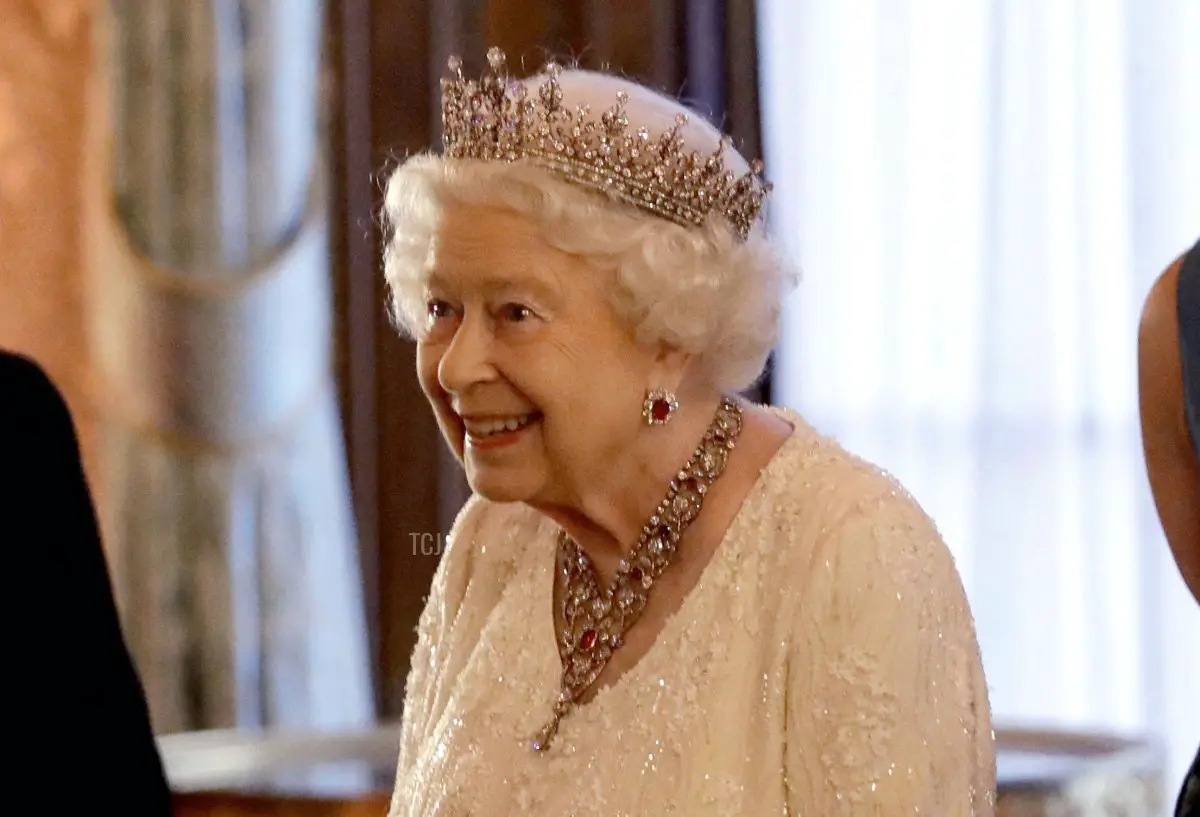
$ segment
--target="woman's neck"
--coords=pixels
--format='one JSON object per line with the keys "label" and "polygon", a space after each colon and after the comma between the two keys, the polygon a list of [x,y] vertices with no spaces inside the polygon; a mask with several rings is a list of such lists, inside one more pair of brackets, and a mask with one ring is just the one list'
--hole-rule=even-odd
{"label": "woman's neck", "polygon": [[666,494],[670,482],[694,453],[712,421],[721,399],[717,394],[706,398],[681,400],[681,406],[668,425],[643,429],[622,460],[612,463],[601,480],[592,480],[572,503],[537,509],[555,520],[591,559],[603,584],[610,581],[620,561],[636,543],[649,519]]}

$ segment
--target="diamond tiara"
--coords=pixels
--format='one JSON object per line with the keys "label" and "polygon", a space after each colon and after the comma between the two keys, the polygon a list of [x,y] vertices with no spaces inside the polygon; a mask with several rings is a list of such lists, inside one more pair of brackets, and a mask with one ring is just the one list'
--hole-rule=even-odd
{"label": "diamond tiara", "polygon": [[722,138],[715,152],[707,156],[688,150],[680,133],[689,120],[685,114],[676,115],[673,128],[653,138],[646,127],[632,127],[624,111],[630,97],[624,89],[616,93],[616,103],[596,120],[587,106],[565,107],[560,83],[561,67],[552,62],[544,68],[545,79],[534,92],[523,82],[508,75],[504,51],[493,47],[487,54],[489,68],[478,81],[464,78],[461,58],[451,57],[448,64],[453,76],[442,80],[443,151],[448,158],[511,162],[526,160],[553,172],[568,181],[606,194],[685,227],[702,226],[712,214],[723,217],[743,241],[750,235],[772,186],[762,179],[762,162],[752,161],[749,172],[739,177],[725,166],[724,154],[733,144],[728,135]]}

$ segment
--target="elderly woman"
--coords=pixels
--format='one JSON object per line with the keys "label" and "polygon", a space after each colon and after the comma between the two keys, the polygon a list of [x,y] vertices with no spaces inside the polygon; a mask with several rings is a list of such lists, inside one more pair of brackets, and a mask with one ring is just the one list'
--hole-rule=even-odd
{"label": "elderly woman", "polygon": [[443,86],[444,153],[411,157],[390,176],[385,205],[390,232],[384,265],[399,326],[416,338],[419,380],[474,493],[455,524],[422,616],[408,686],[392,815],[938,815],[991,814],[995,760],[987,694],[970,611],[951,557],[930,520],[894,480],[820,435],[792,410],[749,405],[735,395],[758,378],[774,341],[789,274],[760,225],[766,185],[719,133],[674,102],[622,78],[555,67],[522,82],[507,77],[502,54],[493,49],[483,79],[466,80],[456,59]]}

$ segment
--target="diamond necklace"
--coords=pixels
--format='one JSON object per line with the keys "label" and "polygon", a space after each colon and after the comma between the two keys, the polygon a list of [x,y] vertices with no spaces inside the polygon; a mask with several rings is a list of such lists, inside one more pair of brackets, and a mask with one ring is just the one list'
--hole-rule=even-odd
{"label": "diamond necklace", "polygon": [[560,691],[550,720],[531,742],[534,752],[546,752],[560,724],[607,665],[614,651],[624,643],[624,636],[643,613],[653,584],[671,563],[681,537],[700,512],[707,490],[725,470],[729,455],[742,429],[742,411],[734,400],[724,397],[697,450],[670,483],[667,494],[654,511],[629,554],[620,562],[610,587],[600,588],[595,568],[580,546],[563,531],[559,538],[557,567],[566,584],[559,607],[564,624],[558,647],[563,668]]}

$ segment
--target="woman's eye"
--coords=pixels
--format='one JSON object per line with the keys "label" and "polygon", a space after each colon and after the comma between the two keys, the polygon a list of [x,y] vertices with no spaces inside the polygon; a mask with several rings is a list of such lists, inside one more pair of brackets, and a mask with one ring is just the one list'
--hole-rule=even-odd
{"label": "woman's eye", "polygon": [[453,315],[453,309],[446,301],[434,300],[427,303],[427,316],[432,320],[448,318]]}
{"label": "woman's eye", "polygon": [[502,309],[502,314],[505,319],[510,322],[519,323],[533,317],[533,311],[527,307],[519,304],[507,304]]}

